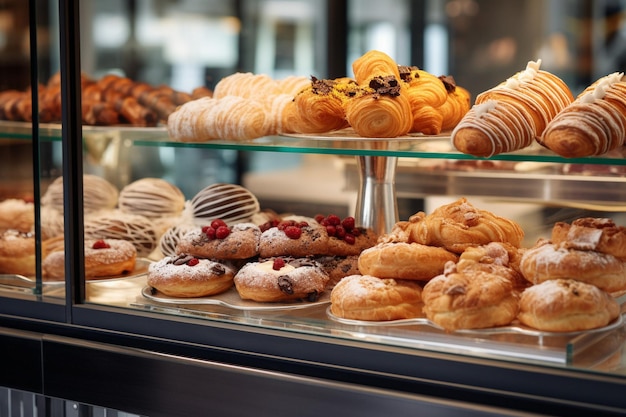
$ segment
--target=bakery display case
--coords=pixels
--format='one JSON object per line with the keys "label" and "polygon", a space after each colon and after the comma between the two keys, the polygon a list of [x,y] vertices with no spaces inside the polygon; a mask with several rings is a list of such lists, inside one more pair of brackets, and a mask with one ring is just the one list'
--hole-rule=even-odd
{"label": "bakery display case", "polygon": [[[166,256],[161,236],[175,224],[160,214],[175,205],[177,215],[193,208],[199,191],[216,184],[249,185],[253,195],[284,184],[263,184],[263,171],[254,165],[267,158],[273,181],[287,180],[313,154],[336,168],[335,183],[311,187],[311,194],[345,194],[346,216],[378,236],[391,235],[396,225],[418,211],[433,212],[442,197],[454,202],[460,197],[523,224],[526,248],[550,234],[555,221],[590,216],[624,222],[624,158],[620,149],[601,156],[566,158],[538,145],[485,158],[459,152],[452,144],[451,132],[365,138],[348,129],[319,133],[275,133],[244,140],[221,138],[199,141],[178,141],[168,130],[167,117],[138,119],[141,123],[119,123],[138,113],[131,112],[107,126],[84,125],[84,97],[78,92],[107,78],[101,63],[112,59],[129,77],[115,76],[117,80],[157,80],[167,66],[172,94],[201,87],[212,91],[219,80],[243,68],[283,78],[290,72],[346,75],[350,65],[337,66],[337,44],[316,61],[319,29],[370,45],[365,40],[395,39],[397,57],[414,61],[418,53],[404,46],[408,37],[435,42],[446,15],[454,44],[482,2],[390,2],[390,9],[407,12],[414,20],[375,21],[354,2],[328,2],[322,10],[302,1],[312,19],[288,2],[225,2],[212,6],[187,3],[133,2],[120,13],[116,6],[68,1],[58,4],[61,29],[59,63],[63,112],[60,120],[0,120],[0,145],[11,152],[2,154],[2,200],[17,198],[34,204],[36,240],[34,274],[10,273],[0,275],[0,363],[11,371],[0,377],[0,394],[14,390],[34,393],[43,408],[55,408],[38,396],[64,400],[89,407],[123,410],[134,415],[193,415],[211,410],[229,415],[339,412],[351,415],[410,412],[446,415],[568,415],[573,413],[620,415],[626,408],[622,395],[626,360],[625,295],[613,294],[620,310],[608,324],[585,331],[541,331],[518,323],[474,329],[447,329],[425,317],[373,321],[341,317],[331,309],[330,290],[294,301],[262,302],[243,299],[235,286],[213,296],[170,296],[148,284],[148,269]],[[175,33],[186,20],[199,37],[210,35],[223,40],[225,49],[215,56],[198,56],[167,43],[163,55],[156,53],[158,42],[149,36],[155,13],[168,17]],[[90,250],[112,238],[92,239],[97,229],[111,231],[134,245],[136,253],[132,267],[94,277],[86,261]],[[144,179],[177,204],[165,207],[125,205],[120,192]],[[82,33],[91,21],[94,27],[117,24],[129,33],[125,39],[104,39],[100,32]],[[52,245],[65,245],[54,277],[44,264]],[[491,45],[495,58],[505,60],[512,39],[504,38]],[[459,71],[459,82],[480,92],[485,90],[470,71]],[[575,90],[588,83],[569,68],[560,73]],[[125,216],[94,220],[92,213],[104,208],[125,211]],[[361,19],[349,37],[341,25],[328,26],[335,19]],[[547,6],[530,0],[519,11],[530,16]],[[356,46],[338,50],[344,64],[354,61]],[[26,83],[51,85],[53,74],[36,75]],[[62,228],[52,243],[44,238],[53,223]],[[157,81],[132,83],[156,95]],[[316,169],[308,178],[296,178],[300,185],[325,177]],[[419,56],[431,65],[442,64],[425,49]],[[249,58],[273,50],[277,60],[272,64],[266,58]],[[593,17],[600,11],[590,2],[580,2]],[[253,207],[254,214],[273,216],[274,207],[262,213],[262,205]],[[201,7],[203,16],[211,18],[194,21],[191,15]],[[169,64],[139,65],[166,57]],[[226,216],[232,213],[221,206],[209,209]],[[174,104],[174,109],[202,96],[190,97]],[[251,27],[260,31],[250,44]],[[570,14],[575,7],[559,4]],[[589,67],[584,76],[597,78]],[[29,3],[42,13],[37,0]],[[248,207],[240,198],[236,208]],[[251,402],[240,401],[243,391]],[[326,59],[327,68],[315,68]],[[501,74],[512,73],[503,64]],[[408,210],[400,200],[411,201]]]}

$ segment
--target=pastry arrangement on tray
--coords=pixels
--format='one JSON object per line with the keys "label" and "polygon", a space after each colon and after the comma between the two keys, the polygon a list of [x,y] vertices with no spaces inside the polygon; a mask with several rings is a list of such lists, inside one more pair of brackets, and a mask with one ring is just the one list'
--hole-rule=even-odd
{"label": "pastry arrangement on tray", "polygon": [[[428,213],[418,212],[381,237],[355,223],[353,217],[280,215],[262,210],[254,194],[234,184],[214,184],[201,190],[189,201],[175,185],[158,178],[137,179],[120,190],[100,177],[87,174],[83,177],[85,224],[85,275],[89,281],[134,274],[138,259],[153,259],[147,271],[148,296],[175,302],[237,293],[239,299],[266,305],[289,303],[296,305],[318,302],[323,295],[330,301],[329,318],[367,322],[386,322],[422,318],[448,331],[497,328],[517,323],[545,332],[569,332],[603,328],[621,317],[616,297],[626,292],[626,229],[605,218],[581,218],[569,223],[555,223],[552,234],[528,248],[522,247],[523,229],[515,222],[474,206],[465,197]],[[362,137],[398,137],[414,131],[429,135],[452,129],[451,142],[459,151],[478,156],[489,156],[526,147],[535,141],[564,156],[585,156],[611,152],[623,144],[625,124],[622,74],[612,74],[597,81],[575,99],[561,79],[540,69],[540,62],[530,62],[526,69],[478,96],[471,108],[468,94],[449,77],[437,77],[413,67],[401,67],[380,51],[371,51],[353,62],[354,78],[327,80],[293,77],[278,81],[262,75],[239,73],[223,78],[209,95],[180,104],[167,116],[170,137],[183,141],[203,141],[222,138],[244,140],[273,133],[320,133],[349,127]],[[34,203],[11,198],[0,203],[0,274],[35,275]],[[64,278],[63,217],[63,183],[60,177],[49,185],[41,200],[42,269],[44,282]],[[129,80],[112,77],[107,83],[127,87],[135,94],[152,91],[146,86],[131,89]],[[83,94],[92,86],[100,82],[85,80]],[[577,146],[577,140],[594,146]]]}
{"label": "pastry arrangement on tray", "polygon": [[290,81],[286,89],[284,80],[274,80],[264,74],[238,73],[224,78],[216,85],[214,95],[181,105],[167,120],[170,138],[181,141],[202,142],[214,139],[247,140],[273,134],[321,134],[348,128],[353,130],[355,136],[366,138],[394,138],[416,133],[427,135],[451,132],[451,145],[460,152],[479,157],[487,157],[523,149],[537,143],[559,155],[568,158],[603,155],[622,147],[626,134],[626,84],[621,73],[616,72],[600,78],[575,97],[565,82],[555,75],[541,68],[541,60],[530,61],[525,68],[494,87],[479,94],[472,103],[467,89],[456,85],[452,76],[436,76],[418,68],[399,65],[383,52],[372,50],[352,62],[353,76],[334,79],[303,78],[296,84]]}

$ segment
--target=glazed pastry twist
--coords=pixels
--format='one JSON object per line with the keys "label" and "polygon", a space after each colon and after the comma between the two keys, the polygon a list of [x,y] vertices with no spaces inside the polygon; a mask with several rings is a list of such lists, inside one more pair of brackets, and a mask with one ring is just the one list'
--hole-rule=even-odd
{"label": "glazed pastry twist", "polygon": [[598,80],[584,90],[574,102],[560,112],[550,123],[538,142],[563,157],[584,157],[604,154],[623,145],[626,134],[626,83],[623,79],[623,73],[613,73]]}

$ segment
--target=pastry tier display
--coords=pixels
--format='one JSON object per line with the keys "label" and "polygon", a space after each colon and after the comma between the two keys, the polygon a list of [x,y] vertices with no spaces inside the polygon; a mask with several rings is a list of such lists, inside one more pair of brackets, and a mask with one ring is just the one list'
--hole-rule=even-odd
{"label": "pastry tier display", "polygon": [[564,222],[557,222],[553,227],[550,240],[555,245],[567,248],[596,251],[612,255],[626,262],[626,228],[616,225],[612,219],[606,218],[583,217],[573,220],[571,224]]}
{"label": "pastry tier display", "polygon": [[34,204],[23,200],[10,198],[0,202],[0,232],[6,230],[14,229],[20,232],[27,233],[33,231],[35,210],[34,209]]}
{"label": "pastry tier display", "polygon": [[230,260],[238,259],[239,260],[251,258],[257,256],[259,253],[261,231],[259,227],[251,223],[239,223],[229,227],[223,220],[216,219],[209,225],[194,229],[182,236],[176,247],[176,253],[180,254],[183,253],[202,258]]}
{"label": "pastry tier display", "polygon": [[[83,174],[83,208],[85,213],[92,213],[101,210],[114,209],[118,202],[119,191],[116,186],[105,179],[96,175],[90,174]],[[63,182],[63,177],[57,177],[47,188],[41,199],[42,205],[51,207],[63,213],[64,209]]]}
{"label": "pastry tier display", "polygon": [[165,180],[158,178],[148,178],[150,177],[137,180],[127,185],[120,191],[118,199],[118,207],[120,211],[131,214],[136,213],[140,213],[149,218],[173,217],[181,215],[185,206],[185,198],[181,190],[173,184]]}
{"label": "pastry tier display", "polygon": [[259,203],[255,195],[245,188],[239,185],[233,184],[216,183],[208,186],[203,189],[194,196],[189,203],[189,208],[190,214],[194,223],[201,225],[207,224],[216,219],[220,219],[231,225],[240,222],[247,222],[251,220],[253,216],[259,212],[260,208]]}
{"label": "pastry tier display", "polygon": [[623,73],[614,73],[601,78],[588,87],[577,97],[575,101],[562,110],[548,125],[542,136],[538,139],[539,143],[561,156],[568,158],[602,155],[622,146],[626,135],[626,82],[623,78]]}
{"label": "pastry tier display", "polygon": [[416,282],[391,279],[383,279],[368,275],[352,275],[344,278],[334,287],[331,293],[331,313],[337,317],[356,320],[377,321],[397,320],[423,317],[422,289]]}
{"label": "pastry tier display", "polygon": [[235,275],[234,282],[241,299],[262,302],[273,302],[299,300],[316,301],[321,293],[325,290],[329,277],[318,263],[310,259],[282,257],[276,257],[245,264]]}
{"label": "pastry tier display", "polygon": [[397,226],[403,229],[408,236],[409,241],[431,246],[443,247],[451,252],[459,254],[469,247],[482,245],[494,242],[501,242],[508,243],[516,247],[520,247],[524,236],[521,226],[515,222],[474,206],[464,197],[452,203],[440,206],[427,216],[424,212],[419,212],[409,218],[408,222],[401,223]]}
{"label": "pastry tier display", "polygon": [[[137,252],[135,248],[131,243],[124,240],[114,239],[86,239],[84,246],[84,259],[85,277],[94,279],[101,278],[108,278],[131,273],[135,269]],[[61,280],[65,279],[65,254],[64,250],[56,250],[44,257],[42,263],[42,270],[45,278],[53,278]]]}
{"label": "pastry tier display", "polygon": [[415,243],[397,242],[383,242],[365,250],[359,255],[358,265],[359,271],[365,275],[371,275],[381,278],[394,278],[398,279],[427,281],[442,273],[447,262],[454,262],[458,259],[457,255],[443,248]]}
{"label": "pastry tier display", "polygon": [[616,300],[607,293],[592,285],[571,279],[556,279],[546,281],[528,288],[522,293],[519,303],[520,307],[518,318],[520,322],[530,327],[544,331],[559,332],[568,332],[588,330],[606,326],[618,317],[620,313],[620,307]]}
{"label": "pastry tier display", "polygon": [[487,157],[524,148],[532,144],[536,138],[540,137],[548,124],[556,115],[574,100],[572,93],[566,84],[552,73],[540,69],[541,60],[529,62],[524,70],[519,72],[493,88],[478,95],[472,108],[453,130],[451,140],[454,147],[461,152],[481,157]]}
{"label": "pastry tier display", "polygon": [[499,275],[479,270],[464,269],[459,271],[454,264],[450,263],[443,274],[436,277],[426,283],[423,289],[422,296],[426,316],[434,323],[449,331],[461,329],[480,329],[508,325],[515,319],[518,313],[518,295],[513,289],[513,284],[510,280]]}
{"label": "pastry tier display", "polygon": [[609,293],[626,291],[626,263],[612,255],[592,250],[583,250],[564,247],[563,245],[556,245],[545,239],[540,239],[535,246],[526,250],[523,255],[520,264],[520,268],[523,275],[531,283],[536,284],[555,279],[573,279],[593,285]]}
{"label": "pastry tier display", "polygon": [[200,259],[187,254],[181,254],[174,256],[168,256],[157,262],[150,264],[148,271],[147,284],[168,296],[184,298],[200,297],[214,295],[221,293],[232,287],[235,270],[227,264],[206,259]]}

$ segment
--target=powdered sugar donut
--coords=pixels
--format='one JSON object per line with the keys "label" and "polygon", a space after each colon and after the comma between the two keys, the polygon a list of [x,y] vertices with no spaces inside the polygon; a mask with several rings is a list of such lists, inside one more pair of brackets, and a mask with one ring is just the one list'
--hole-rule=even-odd
{"label": "powdered sugar donut", "polygon": [[[85,277],[90,278],[101,278],[112,277],[131,273],[135,268],[137,251],[134,246],[129,242],[117,239],[86,239],[84,243],[84,257]],[[65,252],[61,250],[52,252],[43,259],[42,264],[42,271],[46,277],[50,278],[65,279]]]}
{"label": "powdered sugar donut", "polygon": [[157,262],[150,265],[147,278],[147,284],[168,296],[175,297],[200,297],[214,295],[221,293],[232,287],[235,270],[228,265],[206,259],[201,259],[185,254],[174,256],[168,256]]}
{"label": "powdered sugar donut", "polygon": [[284,258],[278,257],[262,261],[246,263],[235,275],[234,282],[238,292],[242,299],[248,299],[261,302],[272,302],[298,300],[316,301],[325,288],[329,278],[328,276],[317,262],[308,259],[298,258]]}

